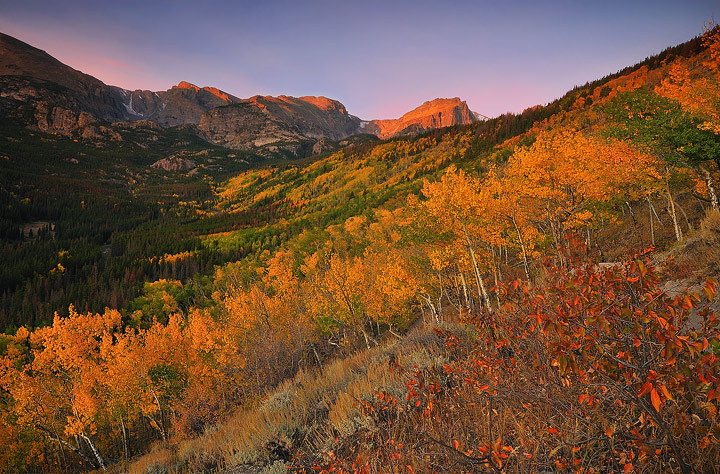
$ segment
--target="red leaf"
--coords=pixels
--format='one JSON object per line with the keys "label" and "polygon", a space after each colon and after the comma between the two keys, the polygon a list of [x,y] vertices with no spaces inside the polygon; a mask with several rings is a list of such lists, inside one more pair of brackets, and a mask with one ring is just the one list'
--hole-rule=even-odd
{"label": "red leaf", "polygon": [[642,397],[643,396],[648,393],[652,390],[652,386],[651,382],[648,381],[642,386],[638,394],[638,396]]}
{"label": "red leaf", "polygon": [[560,431],[556,428],[549,428],[547,431],[552,434],[558,434],[559,432]]}
{"label": "red leaf", "polygon": [[683,307],[690,308],[694,307],[693,306],[693,304],[692,300],[689,295],[686,295],[684,298],[684,303]]}
{"label": "red leaf", "polygon": [[661,390],[666,399],[673,400],[673,398],[670,393],[665,384],[664,384],[660,386],[660,388]]}
{"label": "red leaf", "polygon": [[660,412],[661,401],[658,392],[654,389],[652,389],[650,393],[651,395],[651,401],[656,411]]}

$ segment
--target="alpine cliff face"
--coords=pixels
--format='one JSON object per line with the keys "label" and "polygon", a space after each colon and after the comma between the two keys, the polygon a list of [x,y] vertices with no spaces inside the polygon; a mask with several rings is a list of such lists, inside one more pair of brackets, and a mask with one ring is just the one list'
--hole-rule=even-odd
{"label": "alpine cliff face", "polygon": [[137,90],[125,93],[127,103],[125,106],[128,112],[155,122],[165,127],[199,123],[202,114],[211,109],[239,102],[240,99],[216,88],[208,87],[200,87],[184,81],[166,91],[153,92],[146,90]]}
{"label": "alpine cliff face", "polygon": [[274,97],[266,96],[256,96],[231,105],[212,109],[202,115],[198,124],[199,129],[210,142],[232,148],[244,149],[274,144],[283,145],[309,139],[316,140],[327,138],[334,140],[339,140],[361,132],[360,119],[349,114],[341,102],[322,97],[303,97],[297,98],[285,96]]}
{"label": "alpine cliff face", "polygon": [[471,112],[465,101],[456,98],[447,99],[438,98],[427,102],[397,119],[379,120],[373,120],[365,127],[365,131],[376,135],[382,139],[402,135],[412,135],[436,128],[458,125],[469,124],[477,121],[475,114]]}
{"label": "alpine cliff face", "polygon": [[460,98],[429,101],[398,119],[363,121],[349,113],[341,102],[324,97],[255,96],[248,99],[241,99],[214,87],[199,87],[184,81],[166,91],[129,90],[107,85],[95,78],[67,66],[45,52],[0,32],[0,118],[9,118],[31,128],[72,137],[99,140],[122,140],[112,124],[120,122],[135,122],[135,127],[151,127],[154,123],[166,128],[187,125],[202,138],[214,144],[230,148],[248,150],[264,155],[281,152],[285,156],[298,156],[321,153],[342,146],[342,140],[357,134],[369,134],[384,138],[421,133],[430,129],[475,122],[475,116]]}

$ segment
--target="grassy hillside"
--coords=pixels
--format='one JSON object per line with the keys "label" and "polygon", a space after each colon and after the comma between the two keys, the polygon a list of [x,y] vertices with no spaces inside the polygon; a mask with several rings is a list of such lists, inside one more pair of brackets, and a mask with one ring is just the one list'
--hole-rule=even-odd
{"label": "grassy hillside", "polygon": [[[714,198],[720,152],[720,78],[718,29],[640,64],[574,90],[549,105],[479,123],[383,142],[362,142],[313,159],[257,163],[252,157],[205,145],[182,130],[119,129],[120,142],[82,142],[3,125],[3,256],[1,314],[7,332],[0,337],[1,437],[9,447],[0,458],[7,471],[64,472],[106,468],[136,472],[211,472],[218,469],[286,470],[286,464],[339,471],[466,471],[517,472],[558,470],[708,472],[716,463],[716,351],[720,344],[713,317],[697,311],[714,293],[713,245],[718,229]],[[199,164],[192,172],[169,172],[148,166],[170,156],[188,157]],[[655,248],[675,254],[678,265],[661,263]],[[687,296],[679,289],[696,286],[705,296]],[[156,441],[152,453],[130,463]]]}

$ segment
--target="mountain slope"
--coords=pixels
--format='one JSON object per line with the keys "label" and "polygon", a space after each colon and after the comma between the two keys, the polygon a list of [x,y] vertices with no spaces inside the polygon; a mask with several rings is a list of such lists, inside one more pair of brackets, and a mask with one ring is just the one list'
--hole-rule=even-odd
{"label": "mountain slope", "polygon": [[376,120],[371,121],[365,128],[365,132],[375,134],[382,139],[400,135],[413,135],[432,129],[457,125],[466,125],[477,121],[477,117],[470,110],[465,102],[456,97],[451,99],[436,99],[426,102],[398,119]]}
{"label": "mountain slope", "polygon": [[[124,94],[120,88],[109,86],[91,76],[82,73],[65,65],[46,53],[12,37],[0,33],[0,108],[0,114],[48,132],[56,132],[68,135],[75,133],[82,135],[87,128],[99,120],[110,122],[139,118],[127,111],[123,104]],[[87,135],[97,135],[95,130]]]}
{"label": "mountain slope", "polygon": [[[7,35],[0,33],[0,78],[3,84],[2,98],[25,99],[32,103],[42,102],[46,93],[61,106],[65,106],[76,112],[86,112],[101,120],[111,121],[131,119],[133,115],[123,111],[122,89],[105,84],[97,79],[74,69],[60,62],[45,52]],[[19,79],[24,87],[12,87],[12,79]],[[32,91],[32,85],[36,86],[39,90]]]}
{"label": "mountain slope", "polygon": [[431,129],[475,122],[475,116],[460,99],[435,99],[396,119],[365,122],[350,114],[341,102],[323,97],[255,96],[244,100],[212,87],[199,87],[184,81],[166,91],[129,90],[107,85],[95,78],[67,66],[45,52],[0,32],[0,111],[2,115],[43,131],[80,138],[103,139],[118,137],[103,122],[150,120],[164,127],[198,124],[199,135],[215,144],[238,149],[257,149],[262,154],[271,154],[282,151],[285,156],[302,156],[314,147],[305,147],[322,140],[314,151],[337,148],[326,140],[337,141],[359,133],[375,134],[381,138],[416,134]]}

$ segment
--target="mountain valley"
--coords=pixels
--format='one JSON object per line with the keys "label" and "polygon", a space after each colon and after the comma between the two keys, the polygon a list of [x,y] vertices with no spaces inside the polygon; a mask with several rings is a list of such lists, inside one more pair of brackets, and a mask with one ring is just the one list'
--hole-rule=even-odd
{"label": "mountain valley", "polygon": [[0,33],[0,408],[0,473],[112,472],[117,474],[331,472],[341,473],[486,472],[713,472],[720,460],[720,324],[718,300],[720,225],[716,186],[720,173],[720,30],[715,26],[697,37],[595,81],[578,86],[548,104],[481,120],[461,98],[434,99],[396,119],[363,120],[327,97],[254,96],[243,100],[219,89],[182,82],[165,91],[124,90],[82,73],[21,41]]}

